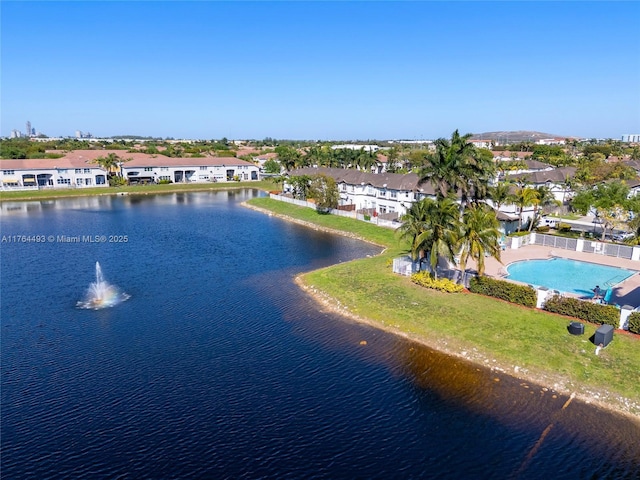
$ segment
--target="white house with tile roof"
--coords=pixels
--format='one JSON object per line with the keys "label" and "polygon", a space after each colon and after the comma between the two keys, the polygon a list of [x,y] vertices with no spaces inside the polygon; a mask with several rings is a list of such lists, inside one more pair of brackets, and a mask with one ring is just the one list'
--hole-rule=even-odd
{"label": "white house with tile roof", "polygon": [[259,169],[255,164],[233,157],[176,158],[159,155],[135,154],[131,159],[123,163],[121,167],[123,177],[131,183],[157,183],[161,181],[167,181],[173,183],[197,183],[259,180]]}
{"label": "white house with tile roof", "polygon": [[78,150],[66,153],[63,157],[55,159],[12,159],[0,160],[0,182],[3,189],[32,188],[79,188],[108,186],[108,172],[98,164],[98,159],[112,154],[117,155],[120,160],[118,172],[131,183],[155,183],[164,180],[174,183],[196,183],[259,180],[258,168],[255,164],[232,157],[174,158],[161,155],[153,155],[137,152],[128,152],[124,150]]}
{"label": "white house with tile roof", "polygon": [[107,171],[95,163],[91,163],[86,159],[74,157],[65,157],[56,159],[6,159],[0,160],[0,181],[2,189],[47,188],[73,188],[104,187],[108,186]]}

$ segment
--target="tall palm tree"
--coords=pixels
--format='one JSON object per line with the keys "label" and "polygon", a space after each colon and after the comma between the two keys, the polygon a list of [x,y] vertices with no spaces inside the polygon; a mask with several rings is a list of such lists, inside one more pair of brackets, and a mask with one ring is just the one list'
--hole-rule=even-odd
{"label": "tall palm tree", "polygon": [[416,242],[417,237],[426,229],[425,221],[426,222],[428,213],[427,208],[427,202],[422,200],[412,203],[407,211],[401,218],[402,223],[398,230],[401,239],[409,239],[411,250],[413,260],[418,260],[424,258],[424,250],[420,250],[419,246]]}
{"label": "tall palm tree", "polygon": [[373,167],[377,166],[378,164],[377,154],[373,150],[365,151],[364,148],[360,150],[356,159],[356,163],[359,169],[371,173]]}
{"label": "tall palm tree", "polygon": [[504,182],[500,182],[495,185],[488,188],[488,195],[490,199],[491,199],[496,210],[499,210],[501,206],[505,204],[510,201],[512,197],[509,184]]}
{"label": "tall palm tree", "polygon": [[537,194],[535,189],[525,186],[519,186],[516,191],[513,198],[514,203],[518,208],[519,219],[518,230],[521,230],[522,226],[522,220],[524,208],[533,205],[537,198]]}
{"label": "tall palm tree", "polygon": [[460,214],[464,211],[470,197],[483,198],[486,193],[486,187],[490,178],[496,170],[492,157],[480,154],[469,140],[472,134],[460,135],[457,129],[452,135],[450,140],[440,138],[435,141],[436,151],[427,157],[427,165],[421,169],[420,174],[419,185],[429,181],[436,190],[439,198],[443,198],[453,193],[459,193],[461,197]]}
{"label": "tall palm tree", "polygon": [[427,165],[422,168],[420,174],[419,184],[430,182],[436,190],[439,198],[445,198],[451,191],[455,191],[457,185],[460,181],[460,171],[462,165],[473,152],[473,145],[468,142],[471,134],[460,136],[458,130],[455,130],[450,140],[439,138],[435,142],[436,151],[428,157]]}
{"label": "tall palm tree", "polygon": [[538,218],[540,214],[541,209],[554,203],[555,199],[549,187],[542,185],[534,188],[535,196],[532,203],[534,210],[534,214],[532,219],[529,225],[529,231],[531,231]]}
{"label": "tall palm tree", "polygon": [[498,241],[501,234],[498,229],[499,225],[495,212],[488,204],[474,204],[465,209],[463,220],[461,227],[460,246],[461,251],[460,258],[460,270],[464,273],[468,259],[470,258],[476,261],[478,274],[483,275],[485,268],[485,258],[488,254],[500,261],[500,249]]}
{"label": "tall palm tree", "polygon": [[112,175],[116,171],[117,173],[117,168],[119,164],[124,161],[116,154],[114,153],[110,153],[105,157],[98,157],[95,161],[103,168],[107,171],[108,175]]}
{"label": "tall palm tree", "polygon": [[425,204],[424,207],[426,216],[423,226],[422,232],[415,238],[412,251],[423,251],[428,252],[429,263],[436,279],[437,277],[437,272],[436,268],[439,257],[443,257],[454,264],[455,260],[455,251],[459,241],[460,231],[460,219],[458,207],[455,201],[450,198],[445,198],[435,201],[427,198],[422,200]]}

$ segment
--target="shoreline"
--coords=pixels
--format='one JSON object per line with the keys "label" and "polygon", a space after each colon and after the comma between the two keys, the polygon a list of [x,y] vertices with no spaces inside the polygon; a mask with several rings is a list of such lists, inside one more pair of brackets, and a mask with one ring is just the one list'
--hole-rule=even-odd
{"label": "shoreline", "polygon": [[[266,191],[262,186],[251,185],[246,182],[219,182],[213,186],[209,184],[168,184],[166,188],[144,191],[145,186],[138,186],[132,187],[141,190],[130,190],[131,186],[119,187],[103,187],[111,191],[104,192],[96,191],[93,187],[91,192],[83,192],[82,189],[58,189],[46,190],[52,194],[46,194],[30,196],[19,196],[15,198],[5,197],[2,193],[14,193],[11,191],[0,191],[0,203],[7,202],[29,202],[43,200],[51,200],[75,198],[90,197],[117,196],[150,195],[159,194],[220,191],[250,188]],[[123,188],[116,191],[112,189]],[[43,190],[33,190],[39,192]]]}
{"label": "shoreline", "polygon": [[[361,323],[419,344],[428,348],[453,357],[470,362],[479,367],[489,369],[500,374],[528,382],[554,391],[560,394],[569,396],[583,403],[614,413],[623,415],[636,423],[640,428],[640,415],[633,411],[640,412],[640,401],[623,397],[605,390],[594,391],[589,385],[579,384],[569,387],[570,383],[577,383],[567,378],[548,372],[533,372],[524,368],[498,361],[477,351],[472,345],[466,345],[463,350],[455,346],[450,346],[448,341],[432,340],[419,336],[410,334],[386,324],[355,314],[333,297],[305,282],[304,273],[294,276],[294,283],[315,301],[320,307],[356,322]],[[317,225],[242,202],[242,205],[256,211],[320,231],[337,234],[386,248],[354,234]]]}

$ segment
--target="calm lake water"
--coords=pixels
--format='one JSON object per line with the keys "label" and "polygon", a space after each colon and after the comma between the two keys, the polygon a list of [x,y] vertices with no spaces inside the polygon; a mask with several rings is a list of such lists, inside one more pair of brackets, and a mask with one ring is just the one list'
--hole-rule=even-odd
{"label": "calm lake water", "polygon": [[[226,192],[90,198],[2,205],[2,236],[33,235],[55,236],[54,241],[19,243],[5,241],[1,247],[1,475],[3,479],[190,478],[348,478],[599,479],[638,478],[640,459],[640,427],[629,420],[574,401],[563,409],[568,397],[445,356],[393,336],[322,311],[292,283],[294,274],[379,252],[378,247],[308,229],[242,207],[239,202],[260,194],[252,189]],[[97,260],[106,280],[131,296],[111,309],[88,310],[75,307],[94,278]],[[62,237],[107,236],[107,242],[64,242]]]}

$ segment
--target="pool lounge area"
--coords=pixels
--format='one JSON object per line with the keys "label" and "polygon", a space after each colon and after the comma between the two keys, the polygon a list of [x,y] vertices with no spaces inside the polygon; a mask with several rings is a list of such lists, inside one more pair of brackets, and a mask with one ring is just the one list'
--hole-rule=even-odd
{"label": "pool lounge area", "polygon": [[592,298],[594,294],[594,287],[599,287],[602,296],[612,297],[614,288],[637,272],[630,270],[596,263],[556,257],[545,259],[535,259],[519,261],[511,263],[506,267],[508,274],[505,278],[529,284],[538,287],[546,287],[564,294],[577,295],[583,298]]}
{"label": "pool lounge area", "polygon": [[[610,301],[621,306],[628,305],[635,307],[640,306],[640,263],[632,260],[598,254],[555,249],[547,246],[533,245],[528,245],[517,249],[508,248],[501,252],[502,264],[489,256],[485,261],[485,274],[498,278],[504,278],[510,264],[521,261],[539,259],[548,259],[556,257],[581,261],[601,265],[606,265],[630,271],[631,275],[612,287]],[[578,296],[584,296],[579,294],[569,293]],[[594,283],[590,288],[596,287]],[[604,289],[603,285],[599,286]],[[564,289],[556,289],[562,291]]]}

